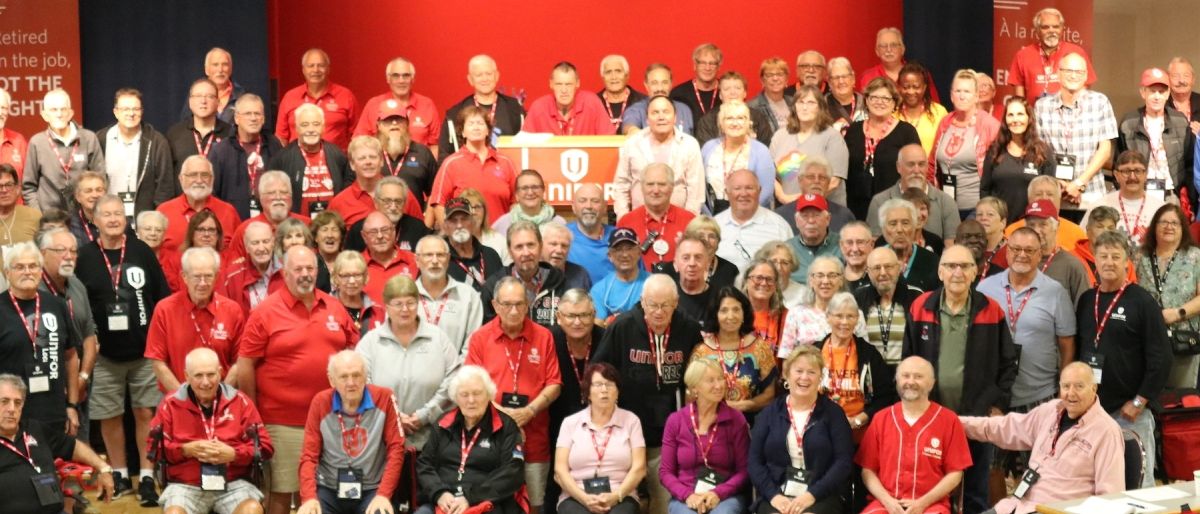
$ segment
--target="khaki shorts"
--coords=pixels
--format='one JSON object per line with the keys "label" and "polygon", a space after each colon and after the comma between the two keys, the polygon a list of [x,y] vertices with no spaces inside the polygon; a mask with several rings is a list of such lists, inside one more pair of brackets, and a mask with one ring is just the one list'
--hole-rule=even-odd
{"label": "khaki shorts", "polygon": [[237,507],[247,500],[262,501],[263,495],[258,489],[248,481],[239,479],[228,484],[226,491],[204,491],[195,486],[177,483],[171,483],[163,491],[159,501],[164,510],[170,507],[178,507],[190,513],[200,513],[215,512],[219,514],[233,514]]}
{"label": "khaki shorts", "polygon": [[294,493],[299,491],[298,467],[304,439],[304,427],[267,424],[266,428],[271,440],[274,449],[274,453],[268,467],[269,483],[269,493]]}
{"label": "khaki shorts", "polygon": [[94,371],[92,395],[89,400],[89,412],[91,419],[102,420],[114,418],[123,415],[125,408],[125,395],[127,388],[134,408],[143,408],[156,409],[163,396],[157,385],[157,380],[150,360],[145,358],[124,362],[111,360],[98,355]]}
{"label": "khaki shorts", "polygon": [[526,486],[529,499],[531,506],[540,506],[544,505],[544,500],[548,479],[549,467],[549,463],[544,462],[542,463],[525,463],[525,474]]}

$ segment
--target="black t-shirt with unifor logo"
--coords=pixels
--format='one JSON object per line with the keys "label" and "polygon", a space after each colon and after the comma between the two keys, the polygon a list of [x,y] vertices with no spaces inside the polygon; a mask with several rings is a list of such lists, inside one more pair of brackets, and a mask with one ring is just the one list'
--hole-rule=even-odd
{"label": "black t-shirt with unifor logo", "polygon": [[[1076,309],[1077,323],[1077,359],[1088,364],[1097,353],[1103,356],[1102,374],[1098,392],[1102,407],[1109,412],[1119,409],[1124,403],[1139,395],[1151,400],[1156,399],[1167,379],[1172,357],[1167,338],[1167,329],[1160,305],[1145,289],[1135,284],[1129,284],[1113,309],[1097,345],[1095,339],[1097,330],[1096,313],[1096,289],[1091,289],[1081,295]],[[1118,291],[1100,292],[1098,306],[1099,316],[1102,320]]]}
{"label": "black t-shirt with unifor logo", "polygon": [[[99,354],[109,359],[125,362],[143,358],[149,321],[158,302],[170,294],[163,271],[155,254],[146,244],[135,238],[127,236],[123,260],[121,248],[101,251],[98,241],[81,246],[77,264],[76,275],[85,285],[96,325],[100,347]],[[113,309],[121,309],[124,315],[115,313]],[[124,330],[119,330],[122,323],[128,327]],[[114,292],[114,276],[117,286]]]}
{"label": "black t-shirt with unifor logo", "polygon": [[34,418],[51,427],[61,427],[66,418],[67,351],[79,347],[79,338],[73,324],[69,320],[66,302],[50,293],[39,291],[40,307],[36,323],[37,354],[28,334],[35,326],[34,317],[39,301],[15,299],[21,314],[14,309],[13,296],[7,291],[0,294],[0,373],[7,373],[22,377],[28,389],[24,412],[26,417]]}

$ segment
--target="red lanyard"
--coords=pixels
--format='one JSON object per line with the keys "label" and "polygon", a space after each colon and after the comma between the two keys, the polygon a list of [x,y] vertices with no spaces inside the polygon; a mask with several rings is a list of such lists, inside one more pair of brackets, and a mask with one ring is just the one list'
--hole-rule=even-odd
{"label": "red lanyard", "polygon": [[121,271],[124,259],[126,247],[126,241],[123,235],[123,238],[118,261],[115,270],[113,267],[110,260],[108,258],[105,250],[101,245],[101,254],[109,271],[113,285],[114,294],[116,294],[119,286]]}
{"label": "red lanyard", "polygon": [[260,153],[262,145],[262,139],[260,139],[256,144],[253,151],[247,153],[247,171],[251,190],[255,190],[256,184],[256,179],[259,168],[264,164]]}
{"label": "red lanyard", "polygon": [[608,445],[611,439],[614,426],[609,426],[606,431],[606,435],[603,441],[603,445],[599,442],[596,436],[597,431],[593,430],[591,432],[591,437],[594,450],[597,456],[596,469],[596,476],[599,476],[599,470],[603,460]]}
{"label": "red lanyard", "polygon": [[656,386],[661,385],[663,359],[668,343],[669,345],[670,329],[669,325],[661,336],[655,336],[647,324],[648,343],[656,371]]}
{"label": "red lanyard", "polygon": [[382,152],[382,159],[389,172],[390,176],[399,176],[405,161],[411,149],[411,142],[409,146],[405,151],[395,162],[395,166],[393,167],[390,159],[386,152]]}
{"label": "red lanyard", "polygon": [[1007,306],[1007,310],[1011,332],[1015,335],[1017,323],[1020,316],[1037,287],[1030,287],[1027,291],[1024,298],[1014,313],[1013,308],[1012,287],[1010,285],[1005,288]]}
{"label": "red lanyard", "polygon": [[45,271],[43,271],[43,280],[50,292],[56,296],[64,298],[67,304],[70,318],[74,322],[73,302],[69,295],[64,293],[60,293],[57,287]]}
{"label": "red lanyard", "polygon": [[18,317],[22,318],[22,325],[30,339],[33,350],[33,354],[35,359],[37,358],[37,347],[36,338],[40,325],[40,294],[35,293],[35,309],[33,319],[32,331],[29,325],[25,323],[23,313],[11,289],[9,289],[9,296],[11,300]]}
{"label": "red lanyard", "polygon": [[200,414],[202,426],[209,441],[213,441],[217,440],[215,428],[219,417],[217,413],[219,400],[219,389],[218,392],[218,396],[213,399],[211,422],[205,419],[202,406],[200,410]]}
{"label": "red lanyard", "polygon": [[92,231],[90,227],[90,223],[86,219],[83,214],[82,207],[78,213],[80,219],[81,225],[90,242],[95,241],[96,238]]}
{"label": "red lanyard", "polygon": [[468,444],[465,426],[461,430],[461,438],[460,443],[461,455],[460,464],[458,470],[458,479],[461,481],[464,474],[467,460],[470,452],[473,448],[481,435],[482,429],[481,427],[476,428],[475,432]]}
{"label": "red lanyard", "polygon": [[864,167],[873,170],[874,156],[879,142],[890,132],[891,128],[897,121],[893,118],[889,118],[884,128],[884,135],[878,139],[870,137],[868,130],[869,120],[863,121],[864,145]]}
{"label": "red lanyard", "polygon": [[[856,358],[856,345],[852,342],[847,345],[846,351],[840,371],[844,375],[848,374],[848,368],[852,358]],[[830,369],[830,390],[839,400],[842,396],[842,391],[839,378],[836,375],[835,370]],[[834,355],[833,352],[832,335],[827,337],[827,342],[824,349],[822,350],[823,356],[828,363],[832,364]],[[825,349],[829,350],[828,357],[824,355]]]}
{"label": "red lanyard", "polygon": [[354,427],[349,431],[347,430],[342,413],[338,412],[338,417],[339,423],[343,438],[347,432],[352,432],[356,431],[360,428],[362,415],[354,415]]}
{"label": "red lanyard", "polygon": [[441,297],[440,301],[438,301],[438,309],[435,317],[428,309],[427,306],[430,301],[426,301],[421,297],[419,302],[425,315],[426,320],[433,325],[438,325],[442,316],[447,303],[448,303],[449,292],[445,292]]}
{"label": "red lanyard", "polygon": [[1100,317],[1099,310],[1100,287],[1096,287],[1094,306],[1094,317],[1097,327],[1093,345],[1098,348],[1103,331],[1112,314],[1114,308],[1117,304],[1128,286],[1128,283],[1124,283],[1119,289],[1106,310],[1103,318]]}
{"label": "red lanyard", "polygon": [[[71,147],[71,150],[65,162],[59,153],[58,148],[55,146],[55,151],[56,157],[63,171],[65,177],[70,178],[70,170],[73,164],[76,151],[78,150],[79,144],[79,139],[77,138],[75,142]],[[51,143],[53,144],[53,139],[51,139]]]}
{"label": "red lanyard", "polygon": [[317,160],[314,162],[310,161],[308,152],[302,152],[307,166],[313,168],[317,169],[326,167],[326,162],[324,149],[323,142],[321,147],[317,154]]}
{"label": "red lanyard", "polygon": [[697,106],[699,107],[701,116],[705,114],[713,109],[718,96],[718,93],[714,88],[711,99],[707,108],[703,105],[703,101],[700,94],[700,89],[698,84],[694,79],[692,82],[695,96],[697,101]]}
{"label": "red lanyard", "polygon": [[522,338],[519,340],[520,348],[515,363],[515,365],[509,350],[507,342],[503,342],[505,352],[508,366],[513,374],[513,392],[515,393],[519,390],[518,381],[519,371],[524,351],[524,345],[525,341],[523,336],[518,336]]}
{"label": "red lanyard", "polygon": [[727,386],[730,390],[736,387],[739,368],[739,361],[742,354],[742,350],[750,345],[742,345],[742,339],[738,341],[739,345],[737,349],[733,350],[735,354],[733,365],[729,367],[726,363],[725,354],[728,350],[721,349],[719,341],[714,335],[714,342],[719,353],[718,358]]}
{"label": "red lanyard", "polygon": [[485,261],[481,252],[479,260],[479,271],[477,275],[474,270],[466,265],[460,260],[456,260],[455,263],[472,279],[477,283],[481,285],[485,283],[486,272],[485,265]]}
{"label": "red lanyard", "polygon": [[992,260],[998,255],[1000,255],[1000,252],[1005,250],[1006,244],[1006,238],[999,243],[994,251],[989,252],[984,264],[980,277],[986,278],[989,269],[992,264]]}
{"label": "red lanyard", "polygon": [[[496,101],[492,103],[490,107],[490,111],[488,115],[488,119],[494,124],[495,115],[498,103],[499,103],[499,96],[497,96]],[[475,106],[482,108],[482,106],[473,96],[472,100]]]}
{"label": "red lanyard", "polygon": [[[195,330],[196,334],[200,341],[203,346],[211,348],[212,346],[211,344],[205,336],[201,328],[198,323],[195,313],[198,308],[192,310],[189,314]],[[211,330],[211,324],[210,327]]]}
{"label": "red lanyard", "polygon": [[1046,259],[1046,260],[1042,265],[1040,269],[1041,273],[1045,273],[1049,266],[1050,266],[1053,259],[1057,254],[1061,248],[1056,248]]}
{"label": "red lanyard", "polygon": [[1130,223],[1124,207],[1124,200],[1118,195],[1117,199],[1123,223],[1124,223],[1128,235],[1132,238],[1137,231],[1145,207],[1148,202],[1144,196],[1133,224]]}
{"label": "red lanyard", "polygon": [[26,432],[23,437],[27,451],[22,453],[14,444],[10,443],[7,439],[0,437],[0,445],[2,445],[18,455],[28,462],[34,469],[39,474],[41,471],[40,467],[33,462],[31,449],[29,451],[30,442],[34,440]]}
{"label": "red lanyard", "polygon": [[[576,377],[580,387],[581,403],[586,403],[586,393],[583,389],[583,376],[581,370],[575,363],[575,359],[568,350],[568,356],[570,360],[569,366]],[[584,353],[583,365],[582,369],[586,371],[590,360],[591,346],[591,342],[589,341]]]}
{"label": "red lanyard", "polygon": [[220,139],[215,135],[215,127],[214,131],[209,134],[207,143],[202,144],[203,139],[195,129],[193,129],[193,135],[196,148],[199,155],[206,157],[214,142]]}
{"label": "red lanyard", "polygon": [[690,407],[689,412],[693,430],[697,440],[697,447],[701,454],[702,459],[706,467],[710,465],[707,457],[715,443],[715,439],[718,426],[715,420],[710,429],[707,447],[704,443],[700,436],[700,431],[697,413],[698,409],[694,402]]}
{"label": "red lanyard", "polygon": [[575,119],[572,115],[571,117],[564,119],[560,117],[557,121],[559,128],[559,135],[573,135],[573,131]]}
{"label": "red lanyard", "polygon": [[614,114],[610,103],[606,100],[602,99],[602,103],[611,121],[615,125],[620,125],[622,117],[628,103],[628,94],[625,101],[619,102],[620,106],[620,112]]}
{"label": "red lanyard", "polygon": [[[789,395],[786,400],[786,405],[791,425],[790,429],[795,439],[802,461],[804,452],[803,447],[803,440],[807,427],[807,425],[798,429],[793,409],[791,407],[791,396]],[[811,421],[811,413],[809,417]]]}

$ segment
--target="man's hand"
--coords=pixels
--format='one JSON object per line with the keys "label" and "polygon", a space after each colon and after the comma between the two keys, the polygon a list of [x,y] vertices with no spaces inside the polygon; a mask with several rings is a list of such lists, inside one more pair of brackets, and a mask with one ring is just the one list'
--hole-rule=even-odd
{"label": "man's hand", "polygon": [[389,500],[381,496],[375,496],[368,505],[365,511],[366,514],[393,514],[392,506]]}
{"label": "man's hand", "polygon": [[1122,405],[1120,410],[1121,416],[1131,422],[1135,421],[1137,417],[1141,414],[1144,408],[1140,408],[1133,405],[1133,401],[1131,400]]}
{"label": "man's hand", "polygon": [[501,411],[512,417],[518,426],[522,427],[530,421],[535,416],[531,407],[509,408],[500,407]]}
{"label": "man's hand", "polygon": [[111,503],[115,490],[114,479],[112,473],[99,473],[97,477],[97,481],[100,490],[98,496],[99,499],[106,503]]}
{"label": "man's hand", "polygon": [[883,498],[877,498],[885,508],[889,514],[905,514],[907,506],[893,497],[888,496]]}
{"label": "man's hand", "polygon": [[234,448],[220,441],[211,441],[210,446],[213,456],[210,463],[215,464],[227,464],[232,462],[236,457],[236,452]]}
{"label": "man's hand", "polygon": [[1195,135],[1200,136],[1200,121],[1191,121],[1189,125],[1190,128]]}
{"label": "man's hand", "polygon": [[80,424],[77,409],[68,407],[66,410],[66,415],[67,419],[65,425],[66,434],[73,437],[76,436]]}
{"label": "man's hand", "polygon": [[905,508],[902,514],[923,514],[928,506],[922,499],[918,498],[919,499],[905,500],[900,500],[900,502]]}
{"label": "man's hand", "polygon": [[320,505],[319,500],[315,499],[310,499],[302,504],[297,511],[297,514],[321,514],[322,511]]}

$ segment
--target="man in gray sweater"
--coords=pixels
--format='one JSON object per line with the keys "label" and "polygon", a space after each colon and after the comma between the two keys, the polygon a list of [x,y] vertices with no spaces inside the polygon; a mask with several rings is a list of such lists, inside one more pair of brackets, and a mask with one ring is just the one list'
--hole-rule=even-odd
{"label": "man in gray sweater", "polygon": [[66,188],[71,176],[86,170],[105,172],[106,168],[100,144],[94,133],[73,122],[74,113],[69,95],[63,89],[55,89],[45,93],[40,116],[48,123],[48,129],[31,136],[25,164],[22,191],[26,204],[42,211],[52,208],[66,210]]}

